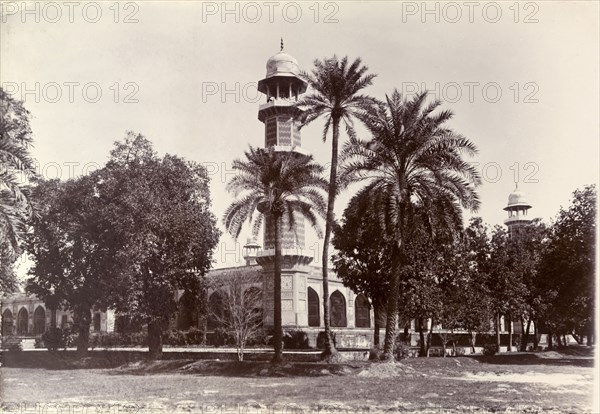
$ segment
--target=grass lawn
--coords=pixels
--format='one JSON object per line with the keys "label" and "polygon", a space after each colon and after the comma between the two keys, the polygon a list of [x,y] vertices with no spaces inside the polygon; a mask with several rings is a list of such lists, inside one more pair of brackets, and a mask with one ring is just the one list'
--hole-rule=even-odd
{"label": "grass lawn", "polygon": [[[6,367],[1,368],[3,412],[60,412],[155,412],[269,413],[289,412],[457,412],[590,412],[594,373],[593,358],[588,350],[579,355],[550,352],[535,354],[500,355],[492,357],[410,358],[395,364],[357,362],[335,365],[295,362],[273,369],[266,362],[252,361],[242,362],[183,359],[154,361],[132,360],[127,362],[112,360],[109,368],[82,368],[92,366],[103,366],[98,355],[77,363],[64,356],[37,352],[23,352],[13,360],[5,356]],[[52,403],[61,405],[35,407],[35,403]],[[78,404],[89,405],[86,410]]]}

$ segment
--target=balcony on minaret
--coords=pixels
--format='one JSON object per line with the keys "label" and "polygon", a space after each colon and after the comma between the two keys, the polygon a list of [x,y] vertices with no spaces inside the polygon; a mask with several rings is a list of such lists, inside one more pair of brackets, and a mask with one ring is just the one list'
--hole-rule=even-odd
{"label": "balcony on minaret", "polygon": [[508,212],[509,214],[507,219],[504,220],[504,224],[508,225],[520,223],[521,224],[529,223],[531,220],[527,215],[527,209],[523,208],[524,209],[520,209],[510,210]]}
{"label": "balcony on minaret", "polygon": [[503,209],[508,212],[508,218],[504,220],[504,224],[508,226],[510,229],[531,223],[531,220],[528,216],[528,210],[532,207],[526,200],[525,194],[517,188],[509,195],[508,205]]}
{"label": "balcony on minaret", "polygon": [[246,243],[243,247],[242,252],[244,258],[247,266],[253,265],[257,264],[256,258],[261,247],[257,242],[255,237],[251,237],[253,238],[248,238]]}

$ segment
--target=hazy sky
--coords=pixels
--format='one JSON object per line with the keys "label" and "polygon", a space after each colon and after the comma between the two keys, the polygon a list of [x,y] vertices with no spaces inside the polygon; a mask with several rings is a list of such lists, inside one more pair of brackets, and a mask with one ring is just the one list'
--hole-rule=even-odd
{"label": "hazy sky", "polygon": [[[240,157],[248,145],[263,146],[264,138],[263,124],[257,120],[258,105],[265,100],[256,93],[256,82],[265,76],[265,61],[279,50],[280,37],[284,37],[285,51],[296,57],[302,69],[309,70],[314,59],[336,55],[362,58],[371,71],[379,76],[366,92],[381,99],[395,88],[409,95],[424,87],[456,114],[449,125],[476,143],[480,152],[475,159],[485,179],[480,191],[482,206],[478,214],[491,224],[502,224],[506,213],[502,210],[517,179],[533,207],[530,215],[548,220],[569,203],[572,191],[598,179],[599,100],[598,2],[392,2],[312,3],[276,2],[228,3],[164,2],[100,2],[3,3],[0,34],[0,83],[31,110],[35,144],[33,153],[44,176],[68,178],[105,163],[114,140],[123,138],[127,129],[142,133],[153,141],[159,154],[174,153],[205,164],[211,169],[213,209],[218,219],[232,199],[224,189],[232,159]],[[325,164],[330,158],[330,144],[321,142],[322,121],[303,129],[303,145]],[[223,251],[235,249],[232,239],[223,235],[214,267],[236,264],[236,257]],[[342,194],[337,205],[338,218],[352,193]],[[313,239],[306,244],[316,250]]]}

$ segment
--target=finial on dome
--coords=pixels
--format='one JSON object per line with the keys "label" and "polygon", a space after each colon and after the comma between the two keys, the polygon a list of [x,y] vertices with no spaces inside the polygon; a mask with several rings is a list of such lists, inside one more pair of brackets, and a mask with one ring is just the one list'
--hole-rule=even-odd
{"label": "finial on dome", "polygon": [[284,44],[283,39],[281,36],[280,48],[280,52],[282,52],[284,48]]}

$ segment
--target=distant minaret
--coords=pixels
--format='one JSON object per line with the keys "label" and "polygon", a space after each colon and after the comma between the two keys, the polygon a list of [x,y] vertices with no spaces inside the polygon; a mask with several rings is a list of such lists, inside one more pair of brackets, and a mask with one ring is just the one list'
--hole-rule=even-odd
{"label": "distant minaret", "polygon": [[525,199],[525,193],[518,189],[518,182],[514,191],[509,195],[508,204],[504,209],[509,215],[507,219],[503,222],[507,225],[511,237],[515,237],[518,235],[520,228],[529,224],[532,220],[527,215],[528,210],[532,207]]}
{"label": "distant minaret", "polygon": [[[307,83],[299,76],[300,72],[296,59],[283,51],[283,39],[281,39],[280,51],[268,59],[266,66],[266,77],[258,82],[258,90],[266,95],[266,103],[259,105],[258,118],[265,126],[265,147],[273,147],[278,151],[302,154],[309,154],[301,149],[300,118],[304,111],[294,106],[299,96],[307,90]],[[296,214],[294,230],[290,230],[287,215],[283,221],[281,230],[282,234],[282,247],[287,249],[294,248],[304,249],[305,245],[304,224],[304,218]],[[273,224],[267,221],[265,225],[264,242],[262,246],[266,249],[274,249]]]}

